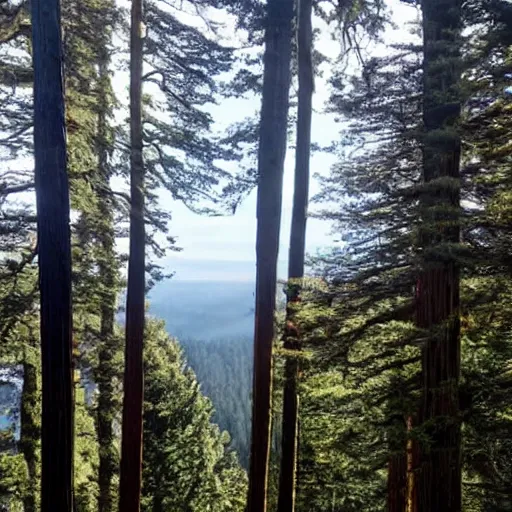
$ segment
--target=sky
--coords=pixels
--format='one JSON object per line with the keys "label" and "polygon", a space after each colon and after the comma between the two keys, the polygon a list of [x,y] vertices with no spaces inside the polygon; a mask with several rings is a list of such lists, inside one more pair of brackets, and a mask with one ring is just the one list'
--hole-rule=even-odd
{"label": "sky", "polygon": [[[170,253],[160,262],[169,271],[173,271],[175,280],[251,281],[255,279],[256,198],[255,189],[239,207],[234,215],[222,217],[207,217],[193,213],[181,203],[173,200],[168,192],[161,192],[161,202],[172,214],[170,231],[183,251]],[[327,64],[323,69],[324,75],[316,80],[313,101],[312,142],[325,146],[338,139],[343,126],[324,111],[330,92],[328,83],[330,68]],[[290,139],[285,164],[278,277],[285,280],[287,271],[287,257],[293,196],[294,141]],[[261,99],[252,97],[244,100],[225,99],[210,110],[219,129],[260,111]],[[307,227],[307,252],[314,253],[339,243],[340,233],[331,233],[331,227],[327,222],[310,218]],[[396,42],[408,39],[406,24],[417,16],[417,9],[396,0],[388,0],[387,4],[394,14],[396,29],[386,31],[385,42]],[[320,189],[314,174],[326,175],[335,161],[335,155],[313,152],[310,165],[311,173],[310,194],[312,198]],[[318,22],[315,28],[320,28],[320,35],[314,46],[327,57],[337,58],[340,46]],[[117,71],[114,77],[114,87],[123,104],[128,102],[128,76],[126,71]],[[232,20],[227,19],[228,30],[222,34],[228,44],[236,38]],[[20,194],[19,200],[33,202],[33,194]],[[33,165],[32,160],[13,162],[15,166],[24,165],[28,168]],[[372,49],[372,53],[378,54],[387,51],[383,45]],[[321,205],[311,203],[309,212],[320,209]],[[126,251],[127,241],[120,241],[120,249]],[[129,6],[129,0],[117,0],[125,7]],[[219,21],[226,21],[221,13]],[[126,110],[119,115],[126,118]]]}
{"label": "sky", "polygon": [[[244,201],[233,216],[217,217],[208,217],[195,214],[189,211],[182,203],[173,202],[169,194],[162,194],[164,204],[169,204],[172,212],[171,231],[176,237],[178,245],[184,249],[180,252],[171,254],[164,263],[176,272],[175,278],[183,280],[253,280],[255,273],[256,202],[256,189]],[[279,264],[279,278],[286,278],[287,250],[290,229],[293,195],[294,152],[288,149],[285,164]],[[307,246],[310,252],[332,244],[332,238],[329,234],[330,226],[325,222],[315,219],[308,219]],[[339,129],[328,116],[315,115],[312,129],[317,142],[325,142],[333,138]],[[333,155],[315,154],[311,161],[311,175],[317,172],[326,173],[334,160]],[[320,190],[315,179],[311,182],[311,196]],[[311,209],[316,209],[312,204]]]}
{"label": "sky", "polygon": [[[255,276],[256,192],[254,190],[232,217],[207,217],[194,214],[183,205],[173,201],[169,194],[162,194],[162,201],[169,206],[173,214],[170,229],[182,251],[170,254],[164,261],[164,265],[175,272],[174,280],[213,280],[242,281],[253,280]],[[328,79],[330,71],[326,68],[323,77],[316,79],[313,102],[312,141],[326,146],[338,138],[342,125],[335,122],[333,116],[323,113],[329,94]],[[278,278],[285,279],[287,271],[287,256],[293,196],[294,150],[288,147],[285,165],[283,195],[283,203],[278,271]],[[307,252],[315,253],[338,243],[339,234],[331,234],[331,227],[327,222],[309,218],[307,228]],[[232,105],[227,101],[217,106],[212,113],[220,124],[227,125],[260,109],[260,99],[252,99]],[[397,0],[390,0],[388,4],[392,10],[397,24],[397,29],[386,32],[386,41],[403,41],[408,36],[403,26],[416,16],[416,9],[401,3]],[[316,153],[312,155],[310,197],[314,196],[319,190],[319,183],[313,176],[317,173],[325,175],[335,161],[334,155]],[[339,50],[339,43],[333,40],[324,29],[316,43],[316,48],[329,57],[335,58]],[[322,205],[310,204],[310,212],[318,210]],[[383,52],[383,48],[376,48],[375,52]]]}

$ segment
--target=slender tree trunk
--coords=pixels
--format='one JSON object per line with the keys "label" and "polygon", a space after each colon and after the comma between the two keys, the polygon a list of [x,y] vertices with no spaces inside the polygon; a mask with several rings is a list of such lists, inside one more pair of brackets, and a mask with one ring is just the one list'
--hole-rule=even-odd
{"label": "slender tree trunk", "polygon": [[403,439],[390,443],[391,454],[388,461],[387,494],[387,512],[416,512],[414,497],[415,493],[413,443],[410,437],[410,432],[412,428],[412,417],[408,416],[406,421],[399,420],[400,424],[395,426],[399,428],[403,428]]}
{"label": "slender tree trunk", "polygon": [[253,390],[251,451],[249,473],[248,512],[266,512],[266,503],[271,427],[272,347],[274,335],[274,320],[279,240],[281,213],[283,172],[286,147],[289,98],[293,0],[269,0],[267,6],[267,24],[265,34],[264,76],[258,161],[258,173],[259,177],[257,205],[258,222],[256,246],[257,258]]}
{"label": "slender tree trunk", "polygon": [[388,486],[387,497],[388,501],[387,506],[387,512],[406,512],[407,502],[407,459],[405,451],[404,453],[397,453],[390,456],[388,464]]}
{"label": "slender tree trunk", "polygon": [[119,510],[123,512],[139,512],[140,506],[142,471],[142,446],[143,380],[143,347],[145,312],[145,236],[144,213],[144,175],[142,125],[142,68],[143,50],[142,27],[142,0],[132,0],[131,23],[130,101],[131,163],[130,253],[129,258],[126,315],[126,333],[124,391],[122,423],[122,438],[120,480],[120,503]]}
{"label": "slender tree trunk", "polygon": [[[298,76],[299,80],[297,134],[293,206],[289,254],[288,283],[286,322],[284,333],[284,349],[291,351],[300,351],[300,337],[294,317],[296,313],[295,309],[300,300],[304,267],[306,230],[309,182],[309,172],[311,137],[312,101],[314,85],[312,63],[312,0],[298,0]],[[299,404],[297,388],[298,374],[298,359],[292,355],[287,357],[285,363],[283,401],[282,439],[278,503],[278,512],[293,512],[295,508],[298,435],[298,416]]]}
{"label": "slender tree trunk", "polygon": [[117,286],[117,266],[115,254],[115,243],[114,222],[110,197],[108,193],[110,189],[110,174],[108,166],[108,155],[109,157],[107,114],[108,110],[108,58],[105,54],[99,65],[100,82],[103,92],[100,98],[100,109],[98,119],[98,162],[99,178],[104,189],[99,198],[99,209],[102,224],[98,236],[102,251],[99,267],[99,278],[104,291],[101,302],[100,325],[101,348],[99,354],[99,363],[97,379],[98,386],[97,431],[99,446],[99,458],[98,481],[99,486],[98,505],[98,512],[112,512],[114,508],[114,502],[112,482],[118,467],[114,443],[113,421],[115,414],[114,377],[114,359],[116,351],[116,345],[114,335],[114,327]]}
{"label": "slender tree trunk", "polygon": [[59,0],[31,1],[34,80],[34,138],[35,172],[38,230],[38,257],[39,269],[42,367],[42,467],[41,512],[69,512],[73,510],[73,394],[71,287],[70,215],[69,192],[67,170],[61,34]]}
{"label": "slender tree trunk", "polygon": [[[416,483],[415,470],[417,465],[418,451],[418,443],[409,436],[408,435],[406,451],[407,459],[407,493],[406,512],[417,512],[416,487]],[[413,419],[410,415],[407,420],[407,430],[409,434],[413,427]]]}
{"label": "slender tree trunk", "polygon": [[21,401],[20,424],[20,446],[27,466],[29,486],[23,501],[24,512],[36,512],[37,494],[37,468],[38,464],[37,447],[40,437],[40,430],[38,424],[38,401],[37,378],[37,368],[34,362],[30,362],[31,356],[25,353],[23,364],[23,384]]}
{"label": "slender tree trunk", "polygon": [[459,417],[458,388],[460,369],[459,268],[451,247],[459,242],[460,187],[459,182],[460,152],[460,138],[455,125],[460,114],[460,105],[457,87],[460,77],[460,47],[461,9],[460,0],[423,0],[424,64],[424,181],[428,186],[421,196],[422,220],[422,242],[424,268],[419,280],[417,292],[417,326],[431,332],[422,353],[422,393],[420,409],[420,419],[430,444],[421,447],[419,472],[417,480],[418,508],[419,512],[459,512],[461,508],[460,422]]}
{"label": "slender tree trunk", "polygon": [[[392,420],[390,431],[389,448],[390,453],[388,459],[387,492],[387,512],[406,512],[407,496],[407,437],[406,422],[399,411],[390,407],[389,415],[391,416]],[[393,379],[390,384],[398,390],[401,383],[399,379]]]}

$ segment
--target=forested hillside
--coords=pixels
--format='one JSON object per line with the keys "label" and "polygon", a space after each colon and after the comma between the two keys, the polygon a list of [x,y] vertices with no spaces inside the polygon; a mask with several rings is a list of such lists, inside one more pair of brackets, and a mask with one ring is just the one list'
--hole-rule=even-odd
{"label": "forested hillside", "polygon": [[243,466],[247,468],[249,456],[250,436],[250,414],[252,367],[252,339],[254,320],[254,282],[246,282],[183,281],[173,279],[167,282],[156,285],[149,295],[149,312],[164,321],[168,332],[178,338],[186,356],[187,361],[196,374],[203,393],[211,399],[215,409],[214,418],[221,428],[229,433],[232,440],[231,445],[238,455]]}
{"label": "forested hillside", "polygon": [[252,363],[251,351],[252,345],[250,336],[240,338],[223,338],[205,341],[201,340],[185,339],[181,342],[189,364],[194,370],[201,385],[201,391],[211,399],[215,408],[214,419],[221,429],[229,432],[232,439],[231,445],[238,455],[241,464],[247,469],[249,457],[250,437],[250,418]]}
{"label": "forested hillside", "polygon": [[[308,0],[3,0],[0,11],[0,509],[12,512],[504,512],[512,510],[512,106],[512,4],[507,0],[350,0],[339,2]],[[178,252],[189,279],[174,275]],[[318,233],[320,224],[330,233],[320,248]]]}

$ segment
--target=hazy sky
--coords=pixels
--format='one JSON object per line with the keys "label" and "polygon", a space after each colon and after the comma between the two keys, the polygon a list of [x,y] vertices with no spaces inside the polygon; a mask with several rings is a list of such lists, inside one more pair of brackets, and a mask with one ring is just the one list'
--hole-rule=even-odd
{"label": "hazy sky", "polygon": [[[213,279],[246,280],[253,279],[255,271],[256,201],[255,189],[238,209],[234,216],[224,217],[207,217],[194,214],[180,203],[169,203],[174,217],[170,229],[184,251],[170,255],[166,263],[176,271],[176,279]],[[280,277],[286,277],[286,260],[292,210],[294,154],[293,150],[289,149],[286,156],[283,195],[283,204],[280,251]],[[330,244],[329,227],[326,223],[310,218],[308,227],[307,238],[308,249],[312,250]],[[335,135],[337,129],[333,121],[324,116],[316,115],[313,122],[313,129],[316,141],[325,143]],[[312,158],[311,173],[327,171],[333,161],[333,156],[318,154]],[[311,187],[312,194],[318,190],[317,182],[312,182]],[[170,195],[164,194],[165,198],[171,201]]]}
{"label": "hazy sky", "polygon": [[[162,193],[162,204],[172,212],[173,218],[170,225],[170,233],[176,237],[178,245],[184,249],[178,253],[171,253],[164,261],[165,266],[176,273],[175,280],[253,280],[255,275],[256,197],[254,190],[239,208],[234,216],[224,217],[205,217],[192,213],[183,204],[174,201],[168,193]],[[322,113],[329,95],[328,81],[329,67],[323,66],[324,75],[315,80],[314,109],[312,131],[312,141],[326,146],[337,139],[342,126],[332,116]],[[288,147],[285,165],[279,268],[279,278],[286,278],[286,264],[292,207],[294,155],[293,147]],[[248,100],[226,100],[210,110],[220,129],[260,111],[260,99],[253,98]],[[417,9],[404,4],[398,0],[389,0],[388,5],[394,13],[397,29],[386,31],[385,42],[400,41],[409,38],[406,23],[416,17]],[[338,236],[330,236],[330,225],[319,220],[309,219],[307,233],[307,251],[313,252],[332,245]],[[314,173],[326,174],[335,160],[334,156],[318,153],[311,156],[311,197],[318,191],[318,184],[313,177]],[[339,50],[339,43],[333,40],[324,28],[316,44],[317,49],[329,57],[336,57]],[[128,93],[128,78],[127,71],[115,73],[114,86],[122,103],[127,103]],[[32,166],[32,158],[13,162],[14,167],[21,165]],[[33,193],[20,194],[19,200],[33,202]],[[224,38],[233,41],[234,29],[230,34],[226,32]],[[378,54],[387,51],[383,46],[372,50]],[[120,242],[120,248],[126,250],[127,244],[125,240]],[[129,7],[128,0],[117,0],[124,6]],[[310,211],[315,211],[320,205],[310,204]],[[120,120],[126,118],[126,111],[120,113]],[[289,145],[295,145],[293,139]]]}
{"label": "hazy sky", "polygon": [[[184,251],[170,255],[165,264],[176,272],[176,280],[253,280],[255,273],[256,196],[255,190],[233,216],[208,218],[191,213],[181,204],[173,203],[169,196],[164,196],[163,200],[170,205],[173,215],[170,229]],[[313,141],[325,145],[337,139],[341,126],[334,121],[333,117],[322,113],[329,95],[328,82],[329,70],[324,68],[324,76],[316,79],[312,133]],[[289,146],[285,164],[279,271],[279,277],[285,278],[293,192],[294,151]],[[260,109],[260,100],[249,100],[242,103],[224,103],[214,109],[215,119],[226,125]],[[307,232],[307,250],[311,252],[333,244],[336,237],[331,236],[328,223],[309,218]],[[403,40],[407,33],[404,29],[405,23],[416,16],[416,9],[394,0],[388,1],[398,25],[397,30],[388,31],[386,41]],[[311,163],[311,174],[327,172],[335,159],[332,155],[314,154]],[[340,46],[324,31],[316,44],[319,50],[328,56],[335,57]],[[318,192],[318,185],[312,177],[311,184],[311,196]],[[313,211],[319,206],[312,204],[309,211]]]}

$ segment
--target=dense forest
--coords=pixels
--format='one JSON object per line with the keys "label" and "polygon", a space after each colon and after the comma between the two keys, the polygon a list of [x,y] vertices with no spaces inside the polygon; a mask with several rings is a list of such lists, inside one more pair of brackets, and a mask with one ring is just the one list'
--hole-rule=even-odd
{"label": "dense forest", "polygon": [[[0,0],[0,510],[32,512],[267,512],[495,512],[512,510],[512,109],[512,4],[507,0],[129,0]],[[203,218],[235,215],[251,196],[256,198],[255,273],[248,302],[232,295],[229,286],[205,284],[189,301],[173,276],[169,255],[186,249],[173,234],[184,220],[172,212],[178,203]],[[294,169],[286,277],[281,275],[284,173],[286,164]],[[307,249],[308,218],[331,228],[331,244],[314,252]],[[236,117],[243,101],[258,105],[256,113]],[[318,169],[314,157],[327,154],[334,164]],[[169,295],[183,309],[170,318]]]}

